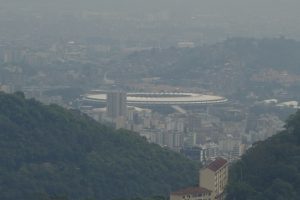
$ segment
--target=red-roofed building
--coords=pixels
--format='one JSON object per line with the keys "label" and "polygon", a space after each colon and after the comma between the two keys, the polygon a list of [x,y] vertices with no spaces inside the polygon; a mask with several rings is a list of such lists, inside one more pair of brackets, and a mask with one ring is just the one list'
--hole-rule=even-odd
{"label": "red-roofed building", "polygon": [[223,200],[224,198],[224,191],[228,181],[228,161],[222,158],[216,158],[215,160],[210,163],[204,168],[200,170],[199,181],[199,186],[205,188],[212,191],[212,199]]}
{"label": "red-roofed building", "polygon": [[171,193],[170,196],[170,200],[211,200],[211,197],[212,191],[208,190],[208,189],[200,187],[189,187],[191,188],[187,188],[176,191]]}
{"label": "red-roofed building", "polygon": [[209,169],[216,172],[217,171],[221,168],[226,164],[227,164],[227,160],[224,159],[220,157],[221,158],[218,158],[214,161],[208,164],[206,168],[210,168]]}
{"label": "red-roofed building", "polygon": [[199,187],[192,187],[176,191],[170,194],[170,200],[224,200],[225,198],[224,191],[228,181],[228,161],[222,158],[217,158],[211,162],[204,168],[200,170],[199,179]]}

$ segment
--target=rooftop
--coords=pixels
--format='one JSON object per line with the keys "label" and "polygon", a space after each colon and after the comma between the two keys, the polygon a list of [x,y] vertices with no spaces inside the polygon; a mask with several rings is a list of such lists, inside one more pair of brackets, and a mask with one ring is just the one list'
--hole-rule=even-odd
{"label": "rooftop", "polygon": [[171,193],[171,195],[196,195],[205,193],[209,193],[213,192],[205,188],[199,187],[189,187],[191,188],[187,188],[176,191]]}
{"label": "rooftop", "polygon": [[227,162],[228,161],[223,158],[219,157],[220,158],[216,158],[216,160],[215,160],[208,165],[207,168],[213,171],[217,171],[224,166]]}

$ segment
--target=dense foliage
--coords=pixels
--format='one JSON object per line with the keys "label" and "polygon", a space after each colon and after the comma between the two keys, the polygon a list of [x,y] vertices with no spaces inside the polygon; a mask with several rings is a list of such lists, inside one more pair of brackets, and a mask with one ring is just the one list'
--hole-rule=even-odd
{"label": "dense foliage", "polygon": [[285,199],[294,200],[299,199],[300,191],[300,111],[289,118],[286,125],[286,129],[277,135],[265,141],[255,144],[253,148],[249,150],[243,158],[232,167],[230,174],[230,182],[228,188],[228,194],[227,199],[230,200],[278,200]]}
{"label": "dense foliage", "polygon": [[178,154],[153,144],[149,144],[145,139],[125,130],[117,131],[104,126],[77,111],[69,111],[55,105],[46,106],[32,99],[26,100],[21,92],[11,95],[0,93],[0,199],[7,200],[24,199],[22,200],[49,199],[56,196],[68,199],[108,199],[142,197],[157,195],[167,195],[172,190],[195,184],[197,180],[197,164],[184,158]]}

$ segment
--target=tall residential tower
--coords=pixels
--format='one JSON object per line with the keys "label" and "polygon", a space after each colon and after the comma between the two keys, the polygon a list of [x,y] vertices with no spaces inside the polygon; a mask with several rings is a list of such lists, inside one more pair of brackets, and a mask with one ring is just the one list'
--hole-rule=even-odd
{"label": "tall residential tower", "polygon": [[117,91],[107,92],[107,114],[109,118],[115,119],[119,117],[126,117],[127,111],[127,96],[125,92]]}

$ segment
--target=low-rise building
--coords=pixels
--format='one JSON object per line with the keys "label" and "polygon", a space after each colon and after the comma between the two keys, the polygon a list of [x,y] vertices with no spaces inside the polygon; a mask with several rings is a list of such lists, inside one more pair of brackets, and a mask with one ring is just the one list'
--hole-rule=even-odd
{"label": "low-rise building", "polygon": [[184,147],[180,150],[180,154],[181,153],[187,157],[192,160],[200,161],[203,165],[205,163],[206,159],[206,149],[203,148],[199,146],[195,146],[191,147]]}
{"label": "low-rise building", "polygon": [[209,190],[205,188],[199,187],[191,187],[189,188],[188,188],[176,191],[177,192],[172,192],[170,196],[170,200],[211,200],[211,197],[212,191]]}

